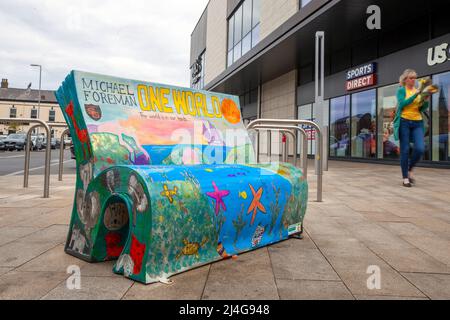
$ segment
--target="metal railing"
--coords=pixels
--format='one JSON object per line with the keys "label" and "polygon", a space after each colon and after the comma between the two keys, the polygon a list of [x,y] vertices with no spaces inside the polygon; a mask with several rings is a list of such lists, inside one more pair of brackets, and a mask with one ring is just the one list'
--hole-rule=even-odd
{"label": "metal railing", "polygon": [[[65,145],[63,140],[64,136],[68,134],[69,133],[69,129],[67,129],[62,133],[60,143],[59,166],[58,175],[58,181],[62,181],[63,172],[64,158]],[[69,126],[65,123],[50,123],[49,126],[51,128],[66,128]]]}
{"label": "metal railing", "polygon": [[[308,172],[308,165],[307,167],[308,159],[308,135],[304,129],[297,126],[291,126],[285,125],[281,126],[273,125],[258,125],[251,128],[257,130],[265,129],[269,130],[269,135],[271,135],[271,130],[283,132],[287,129],[293,135],[294,149],[294,164],[296,167],[298,163],[297,160],[297,156],[298,152],[297,148],[298,144],[297,141],[297,137],[294,132],[299,132],[302,137],[302,152],[300,153],[301,157],[300,167],[303,169],[303,173],[306,179],[307,178]],[[287,142],[285,146],[287,148]],[[259,157],[258,160],[259,163]]]}
{"label": "metal railing", "polygon": [[61,181],[62,181],[63,171],[64,160],[65,142],[65,137],[71,132],[69,131],[71,130],[67,129],[61,134],[60,145],[59,164],[59,169],[58,180]]}
{"label": "metal railing", "polygon": [[32,130],[38,127],[44,127],[46,134],[47,139],[45,161],[44,184],[44,191],[43,198],[49,198],[50,171],[51,151],[51,133],[50,126],[45,122],[41,120],[37,119],[18,119],[4,118],[0,118],[0,122],[8,122],[21,124],[36,123],[38,125],[33,126],[28,130],[25,148],[25,153],[24,176],[24,188],[28,187],[29,168],[30,158],[30,143]]}
{"label": "metal railing", "polygon": [[[312,127],[316,132],[316,144],[315,167],[315,172],[317,176],[317,202],[322,202],[323,184],[323,173],[324,167],[328,168],[328,159],[323,157],[323,137],[321,129],[318,124],[312,121],[303,120],[277,119],[258,119],[249,123],[247,127],[248,130],[263,126],[275,126],[276,128],[287,129],[293,129],[288,127],[291,126],[302,129],[299,126],[303,125]],[[258,152],[257,157],[258,162],[259,160],[259,148],[257,148]],[[257,143],[259,147],[259,137]]]}

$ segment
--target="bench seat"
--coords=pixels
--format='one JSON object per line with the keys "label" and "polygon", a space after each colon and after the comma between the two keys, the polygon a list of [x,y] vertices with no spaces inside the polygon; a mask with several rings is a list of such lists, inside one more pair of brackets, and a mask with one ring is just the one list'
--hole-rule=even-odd
{"label": "bench seat", "polygon": [[[143,283],[164,282],[172,276],[196,267],[281,241],[301,232],[308,201],[308,185],[300,169],[286,163],[256,164],[254,155],[246,154],[253,148],[249,139],[235,146],[225,142],[223,128],[240,129],[248,137],[240,115],[232,112],[226,117],[216,112],[214,120],[201,118],[203,143],[199,146],[178,145],[168,139],[165,126],[174,128],[178,122],[189,132],[195,125],[188,124],[194,117],[173,118],[157,121],[161,116],[154,112],[143,113],[141,118],[136,117],[136,111],[129,106],[105,105],[92,105],[89,99],[94,94],[84,92],[83,89],[101,88],[103,83],[122,84],[125,93],[138,94],[139,84],[127,80],[77,72],[72,72],[57,93],[57,97],[69,126],[75,149],[77,164],[77,183],[71,222],[65,249],[67,253],[89,262],[116,260],[114,272]],[[202,92],[200,96],[222,103],[221,113],[229,112],[222,107],[240,103],[237,97]],[[223,152],[223,163],[213,163],[208,156]],[[210,105],[207,114],[212,115],[216,109]],[[139,96],[125,101],[144,100]],[[236,163],[237,158],[244,159],[244,163]],[[155,144],[143,143],[150,139]],[[114,89],[112,84],[103,87]],[[213,153],[208,147],[217,148]]]}

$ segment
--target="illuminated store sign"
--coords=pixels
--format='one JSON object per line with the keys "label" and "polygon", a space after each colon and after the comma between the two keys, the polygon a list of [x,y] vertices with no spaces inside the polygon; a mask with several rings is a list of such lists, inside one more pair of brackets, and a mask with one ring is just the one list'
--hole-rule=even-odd
{"label": "illuminated store sign", "polygon": [[347,79],[346,86],[346,90],[349,91],[355,90],[375,85],[377,84],[377,79],[376,75],[377,65],[376,63],[370,63],[348,71],[346,75]]}
{"label": "illuminated store sign", "polygon": [[444,43],[442,44],[437,46],[433,48],[429,48],[428,51],[428,56],[427,61],[429,67],[444,63],[445,62],[449,60],[450,60],[449,48],[449,44],[448,43]]}

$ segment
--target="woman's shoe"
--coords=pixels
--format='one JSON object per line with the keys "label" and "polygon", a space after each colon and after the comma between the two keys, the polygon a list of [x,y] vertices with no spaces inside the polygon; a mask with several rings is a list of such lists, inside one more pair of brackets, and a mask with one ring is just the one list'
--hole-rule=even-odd
{"label": "woman's shoe", "polygon": [[403,186],[409,188],[413,187],[412,186],[410,179],[404,179],[403,182]]}
{"label": "woman's shoe", "polygon": [[411,183],[407,183],[403,182],[403,186],[409,188],[413,187],[412,186],[412,184]]}
{"label": "woman's shoe", "polygon": [[416,184],[416,180],[413,178],[409,178],[410,184],[415,185]]}

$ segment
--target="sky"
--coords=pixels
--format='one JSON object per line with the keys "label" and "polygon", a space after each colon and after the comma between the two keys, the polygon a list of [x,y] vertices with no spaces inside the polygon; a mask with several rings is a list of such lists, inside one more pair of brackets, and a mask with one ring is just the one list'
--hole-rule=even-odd
{"label": "sky", "polygon": [[8,78],[10,88],[26,88],[31,81],[32,88],[37,90],[39,83],[39,68],[32,68],[30,64],[42,64],[42,89],[56,90],[71,70],[79,70],[116,76],[126,78],[189,87],[190,36],[209,0],[75,0],[0,0],[1,31],[0,36],[0,78]]}

